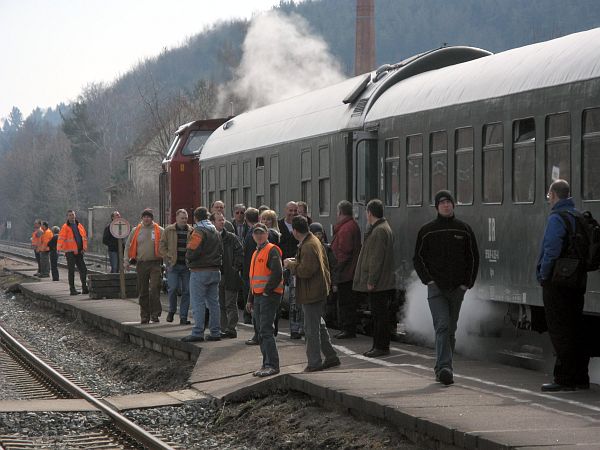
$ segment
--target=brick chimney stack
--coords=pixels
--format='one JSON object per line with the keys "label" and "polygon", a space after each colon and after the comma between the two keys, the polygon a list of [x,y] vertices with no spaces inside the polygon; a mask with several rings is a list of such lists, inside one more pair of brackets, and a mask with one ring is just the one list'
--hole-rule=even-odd
{"label": "brick chimney stack", "polygon": [[366,73],[375,69],[375,27],[374,0],[356,0],[356,36],[355,59],[355,75]]}

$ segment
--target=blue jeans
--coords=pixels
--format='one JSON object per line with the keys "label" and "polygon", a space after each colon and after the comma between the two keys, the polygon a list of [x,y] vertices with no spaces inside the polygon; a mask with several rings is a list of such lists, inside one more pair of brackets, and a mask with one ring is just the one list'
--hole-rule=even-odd
{"label": "blue jeans", "polygon": [[274,320],[279,307],[281,297],[278,293],[270,296],[254,296],[254,320],[257,325],[258,340],[263,358],[262,368],[270,368],[279,369],[279,357],[274,335]]}
{"label": "blue jeans", "polygon": [[452,359],[456,340],[455,336],[459,314],[465,291],[459,287],[452,290],[442,290],[434,283],[428,285],[428,301],[433,320],[435,332],[436,365],[434,369],[437,376],[441,369],[446,368],[452,371]]}
{"label": "blue jeans", "polygon": [[302,304],[304,316],[304,326],[306,345],[306,352],[309,367],[316,368],[322,365],[321,353],[323,353],[326,361],[332,361],[337,359],[337,355],[331,343],[327,327],[323,317],[326,305],[326,299],[315,303],[306,304]]}
{"label": "blue jeans", "polygon": [[210,335],[214,337],[220,337],[220,308],[218,295],[218,291],[221,274],[218,270],[212,271],[190,271],[190,296],[194,321],[194,324],[191,335],[196,336],[203,336],[205,323],[205,311],[207,307],[209,311],[209,325]]}
{"label": "blue jeans", "polygon": [[190,272],[186,265],[182,264],[177,264],[167,268],[168,300],[169,298],[169,313],[177,313],[177,291],[179,286],[181,290],[180,319],[187,319],[189,310],[190,300],[189,285],[190,287]]}
{"label": "blue jeans", "polygon": [[119,256],[118,252],[108,251],[108,253],[109,261],[111,269],[110,273],[119,273]]}

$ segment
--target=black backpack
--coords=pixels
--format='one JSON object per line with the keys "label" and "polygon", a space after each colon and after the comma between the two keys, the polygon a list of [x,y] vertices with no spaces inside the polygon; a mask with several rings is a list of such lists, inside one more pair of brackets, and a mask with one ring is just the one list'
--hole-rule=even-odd
{"label": "black backpack", "polygon": [[[591,212],[585,211],[582,213],[571,211],[561,211],[559,214],[566,226],[568,237],[563,248],[563,255],[566,251],[566,256],[571,257],[575,257],[583,262],[583,267],[587,271],[594,271],[600,269],[600,225],[597,220],[593,218]],[[568,218],[569,214],[574,217],[576,226],[573,231],[571,222]]]}

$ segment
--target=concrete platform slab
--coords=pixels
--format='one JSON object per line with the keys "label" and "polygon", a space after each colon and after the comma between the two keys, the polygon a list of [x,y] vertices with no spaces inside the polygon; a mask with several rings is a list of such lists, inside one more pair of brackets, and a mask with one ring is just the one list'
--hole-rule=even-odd
{"label": "concrete platform slab", "polygon": [[48,399],[46,400],[0,400],[0,412],[50,412],[54,411],[58,412],[77,411],[94,411],[98,410],[83,399]]}

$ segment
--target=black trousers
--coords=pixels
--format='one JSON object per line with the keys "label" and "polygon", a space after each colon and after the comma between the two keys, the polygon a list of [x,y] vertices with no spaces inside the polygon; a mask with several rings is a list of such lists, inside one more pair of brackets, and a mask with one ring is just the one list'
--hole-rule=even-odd
{"label": "black trousers", "polygon": [[75,267],[76,265],[79,272],[82,288],[87,286],[86,276],[87,278],[87,269],[83,258],[83,254],[79,253],[75,254],[72,252],[66,252],[65,255],[67,260],[68,272],[68,279],[69,285],[71,290],[75,290],[74,278],[75,274]]}
{"label": "black trousers", "polygon": [[37,264],[38,269],[37,272],[38,274],[41,273],[41,262],[40,255],[38,251],[34,250],[35,257]]}
{"label": "black trousers", "polygon": [[396,291],[392,290],[387,291],[372,292],[368,293],[373,323],[373,348],[381,350],[389,350],[391,337],[390,328],[390,304]]}
{"label": "black trousers", "polygon": [[338,285],[337,299],[338,303],[340,330],[350,333],[356,333],[358,301],[358,297],[352,289],[353,281],[351,280],[346,282],[340,283]]}
{"label": "black trousers", "polygon": [[583,327],[583,320],[584,292],[567,288],[561,288],[547,284],[543,289],[543,299],[549,335],[556,354],[556,360],[554,368],[554,382],[564,385],[573,386],[577,384],[589,384],[588,367],[590,357],[584,340]]}
{"label": "black trousers", "polygon": [[58,260],[58,252],[55,250],[50,250],[50,260],[52,279],[54,281],[59,281]]}

